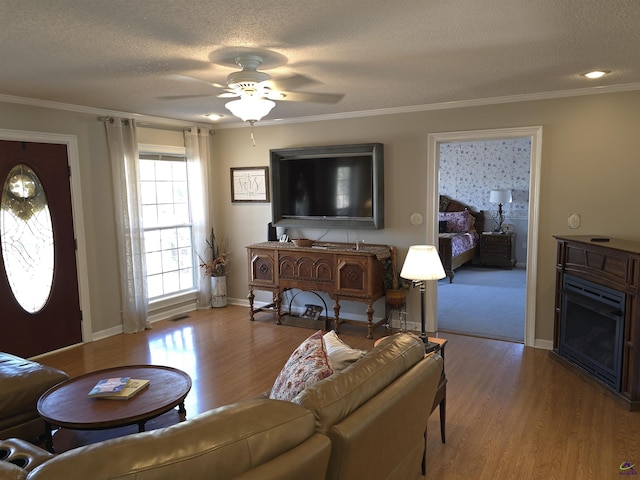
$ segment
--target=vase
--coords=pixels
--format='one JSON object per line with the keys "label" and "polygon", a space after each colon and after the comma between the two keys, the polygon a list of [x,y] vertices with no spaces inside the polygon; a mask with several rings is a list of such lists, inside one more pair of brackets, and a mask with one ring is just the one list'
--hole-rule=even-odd
{"label": "vase", "polygon": [[215,308],[226,307],[227,305],[227,297],[226,276],[211,276],[211,307]]}

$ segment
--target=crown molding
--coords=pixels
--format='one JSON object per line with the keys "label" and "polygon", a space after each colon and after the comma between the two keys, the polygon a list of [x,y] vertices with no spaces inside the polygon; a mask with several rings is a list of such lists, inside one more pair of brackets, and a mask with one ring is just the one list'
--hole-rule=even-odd
{"label": "crown molding", "polygon": [[[461,108],[553,99],[640,90],[640,83],[625,84],[584,88],[558,91],[524,94],[437,103],[349,112],[284,119],[265,119],[256,123],[254,127],[280,125],[355,118],[386,115]],[[161,126],[185,127],[196,126],[207,129],[217,129],[246,128],[246,122],[222,123],[211,124],[205,123],[190,122],[176,119],[103,109],[23,97],[0,94],[0,102],[13,103],[62,110],[99,116],[121,116],[134,118],[139,122]]]}
{"label": "crown molding", "polygon": [[[401,107],[397,107],[360,111],[285,119],[268,119],[257,122],[255,126],[277,125],[352,118],[430,111],[512,103],[574,97],[590,95],[614,93],[640,90],[640,83],[593,87],[559,91],[524,94],[456,101]],[[221,124],[216,127],[220,129],[229,128],[242,128],[245,123],[235,124]]]}
{"label": "crown molding", "polygon": [[134,113],[111,110],[44,100],[38,99],[0,94],[0,102],[11,103],[37,107],[54,109],[97,116],[102,117],[107,116],[134,118],[138,123],[151,125],[186,128],[194,126],[205,129],[211,129],[213,125],[204,123],[192,122],[164,117],[160,117]]}

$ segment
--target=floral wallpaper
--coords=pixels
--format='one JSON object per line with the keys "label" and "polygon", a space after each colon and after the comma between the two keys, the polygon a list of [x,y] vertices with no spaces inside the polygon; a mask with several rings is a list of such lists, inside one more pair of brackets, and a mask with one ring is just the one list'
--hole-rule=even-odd
{"label": "floral wallpaper", "polygon": [[516,219],[528,218],[531,145],[530,138],[447,143],[440,145],[440,193],[460,201],[478,210],[485,210],[486,226],[492,225],[491,217],[496,215],[497,205],[489,202],[489,197],[491,189],[512,189],[512,202],[503,206],[506,217]]}

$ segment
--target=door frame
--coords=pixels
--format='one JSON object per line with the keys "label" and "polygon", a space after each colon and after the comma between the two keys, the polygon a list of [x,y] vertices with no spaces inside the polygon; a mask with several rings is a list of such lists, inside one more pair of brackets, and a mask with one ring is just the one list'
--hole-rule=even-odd
{"label": "door frame", "polygon": [[68,161],[71,175],[70,180],[73,225],[76,242],[76,263],[79,294],[82,317],[82,342],[92,341],[92,331],[86,243],[82,199],[77,136],[73,135],[42,132],[0,129],[0,140],[40,143],[59,144],[66,144]]}
{"label": "door frame", "polygon": [[[524,345],[535,347],[537,266],[541,154],[542,148],[542,126],[531,126],[483,130],[437,133],[428,135],[427,168],[427,191],[431,192],[427,197],[426,211],[432,220],[426,222],[426,233],[427,243],[437,246],[437,223],[439,203],[439,190],[440,144],[444,143],[521,138],[531,138],[531,151],[529,193],[529,211],[527,244],[525,320]],[[437,331],[437,282],[427,282],[427,296],[433,300],[427,303],[426,320],[426,330],[433,332]]]}

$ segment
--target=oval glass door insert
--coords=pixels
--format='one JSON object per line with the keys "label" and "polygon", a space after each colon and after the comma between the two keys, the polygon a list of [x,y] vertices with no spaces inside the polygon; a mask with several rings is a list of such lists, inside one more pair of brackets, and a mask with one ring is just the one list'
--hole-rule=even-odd
{"label": "oval glass door insert", "polygon": [[4,182],[0,204],[0,242],[5,271],[12,293],[21,307],[29,313],[36,313],[43,308],[50,296],[53,282],[54,264],[54,241],[51,217],[46,196],[41,183],[34,171],[25,164],[18,164],[10,171]]}

